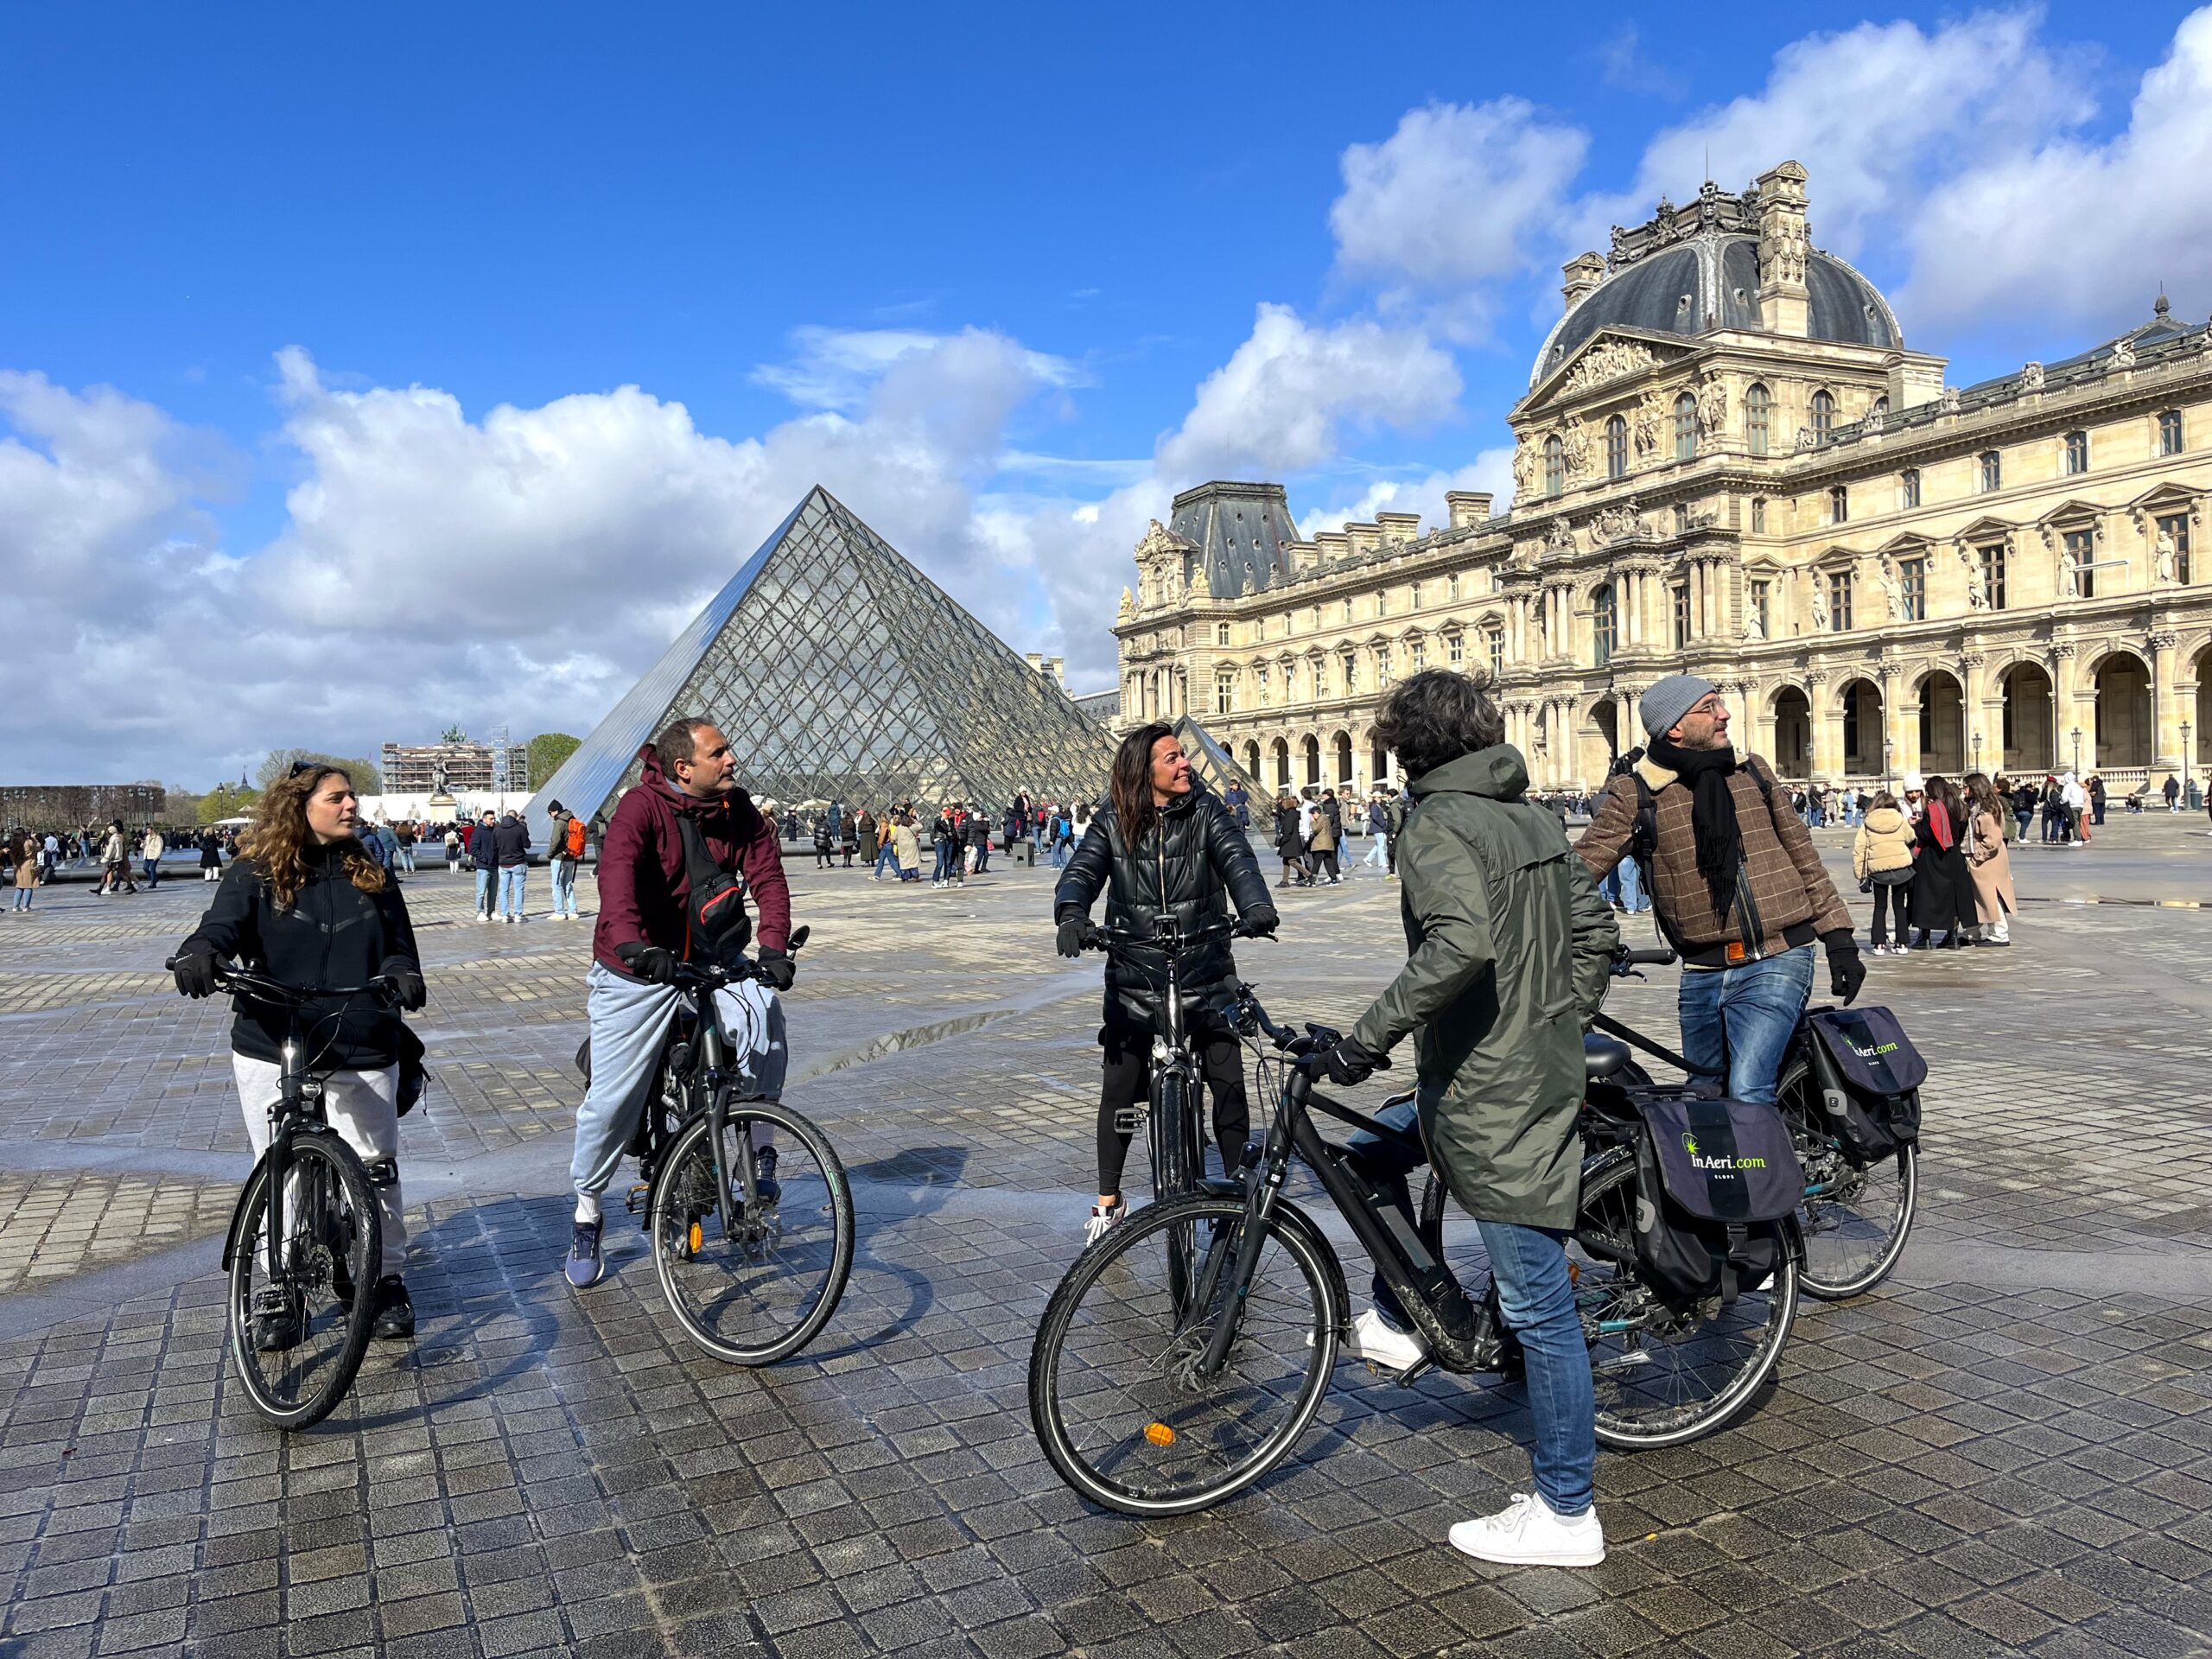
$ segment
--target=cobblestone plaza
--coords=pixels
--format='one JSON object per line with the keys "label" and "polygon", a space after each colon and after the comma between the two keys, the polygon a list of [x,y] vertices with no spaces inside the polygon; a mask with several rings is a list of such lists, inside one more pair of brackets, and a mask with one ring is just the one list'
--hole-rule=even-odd
{"label": "cobblestone plaza", "polygon": [[[1513,1387],[1433,1375],[1401,1391],[1349,1363],[1298,1454],[1252,1495],[1199,1516],[1144,1523],[1086,1510],[1050,1472],[1031,1436],[1023,1389],[1031,1335],[1052,1286],[1077,1249],[1091,1174],[1098,964],[1052,955],[1046,869],[1007,866],[946,893],[791,863],[796,916],[815,930],[791,1003],[794,1103],[824,1125],[855,1181],[861,1236],[851,1289],[813,1350],[767,1371],[728,1370],[692,1351],[667,1320],[637,1231],[611,1224],[607,1281],[580,1295],[561,1278],[588,927],[469,925],[467,878],[424,873],[406,887],[427,960],[432,1096],[403,1128],[420,1337],[373,1346],[353,1397],[320,1429],[285,1439],[250,1413],[226,1370],[216,1255],[246,1158],[220,1001],[183,1002],[160,967],[207,896],[195,881],[105,903],[64,884],[0,930],[0,1655],[592,1655],[1336,1656],[2187,1655],[2212,1651],[2212,1095],[2205,1068],[2211,914],[2212,850],[2202,816],[2115,818],[2086,852],[2023,847],[2015,949],[1872,961],[1868,999],[1896,1007],[1930,1060],[1923,1219],[1896,1280],[1861,1302],[1804,1308],[1770,1395],[1733,1429],[1688,1448],[1599,1461],[1610,1559],[1594,1573],[1486,1568],[1445,1546],[1445,1529],[1526,1484],[1526,1407]],[[1393,887],[1357,866],[1340,888],[1286,894],[1283,944],[1243,947],[1240,961],[1279,1016],[1349,1020],[1403,956]],[[1671,1041],[1672,974],[1618,986],[1608,1007]],[[1363,1264],[1334,1228],[1355,1289]]]}

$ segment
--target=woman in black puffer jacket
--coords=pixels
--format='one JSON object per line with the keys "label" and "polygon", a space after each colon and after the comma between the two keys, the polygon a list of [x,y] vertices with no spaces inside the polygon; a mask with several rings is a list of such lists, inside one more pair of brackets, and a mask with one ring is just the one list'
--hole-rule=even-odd
{"label": "woman in black puffer jacket", "polygon": [[[1171,910],[1187,934],[1228,924],[1231,902],[1248,932],[1271,936],[1279,920],[1247,838],[1223,803],[1198,783],[1171,728],[1154,722],[1123,739],[1113,765],[1110,803],[1095,816],[1054,892],[1059,953],[1077,957],[1091,906],[1103,890],[1109,928],[1149,935],[1163,912]],[[1116,1129],[1116,1117],[1147,1095],[1151,1045],[1161,1025],[1166,982],[1165,954],[1156,947],[1117,947],[1108,956],[1104,1025],[1099,1036],[1104,1055],[1097,1137],[1099,1182],[1087,1236],[1093,1240],[1127,1212],[1118,1188],[1131,1135]],[[1234,1033],[1201,1011],[1210,995],[1236,979],[1236,963],[1226,937],[1217,937],[1185,951],[1180,965],[1186,1024],[1213,1098],[1215,1139],[1226,1173],[1243,1160],[1249,1124],[1241,1051]]]}
{"label": "woman in black puffer jacket", "polygon": [[[254,826],[201,921],[178,950],[174,976],[181,993],[199,999],[214,992],[217,960],[238,958],[288,987],[305,990],[363,986],[381,975],[393,981],[402,1009],[420,1009],[426,994],[407,908],[397,883],[356,839],[357,803],[348,774],[332,766],[305,765],[264,792]],[[407,1246],[397,1164],[397,1088],[404,1025],[398,1013],[379,1001],[359,996],[329,1005],[330,1018],[309,1022],[318,1046],[306,1058],[310,1071],[327,1074],[323,1101],[327,1120],[366,1165],[382,1215],[383,1259],[376,1289],[375,1333],[385,1337],[411,1336],[415,1314],[399,1268]],[[281,1050],[290,1026],[286,1011],[239,995],[234,1001],[233,1066],[251,1145],[257,1159],[266,1149],[281,1074]],[[264,1351],[285,1348],[296,1335],[284,1315],[258,1316],[255,1339]]]}

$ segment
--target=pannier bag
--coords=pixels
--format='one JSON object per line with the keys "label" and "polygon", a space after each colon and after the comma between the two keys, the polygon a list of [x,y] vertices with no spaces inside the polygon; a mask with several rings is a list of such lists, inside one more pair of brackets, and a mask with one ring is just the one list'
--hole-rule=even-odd
{"label": "pannier bag", "polygon": [[1891,1009],[1878,1006],[1819,1010],[1806,1016],[1813,1037],[1808,1046],[1814,1081],[1827,1128],[1836,1138],[1849,1162],[1859,1167],[1894,1157],[1899,1143],[1916,1143],[1920,1124],[1919,1088],[1928,1069]]}
{"label": "pannier bag", "polygon": [[1673,1094],[1649,1096],[1631,1096],[1641,1126],[1636,1141],[1640,1188],[1632,1236],[1640,1278],[1678,1313],[1715,1296],[1725,1303],[1764,1283],[1783,1260],[1785,1224],[1801,1204],[1804,1183],[1787,1126],[1774,1106]]}

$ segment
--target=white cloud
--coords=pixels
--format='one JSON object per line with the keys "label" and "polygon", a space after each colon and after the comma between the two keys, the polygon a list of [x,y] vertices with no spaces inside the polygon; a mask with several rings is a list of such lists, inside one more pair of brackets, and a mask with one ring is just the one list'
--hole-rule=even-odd
{"label": "white cloud", "polygon": [[1213,477],[1278,477],[1313,467],[1338,454],[1346,433],[1379,426],[1416,428],[1439,421],[1452,410],[1463,384],[1453,359],[1417,328],[1392,328],[1367,318],[1316,327],[1285,306],[1262,303],[1249,339],[1198,389],[1193,406],[1179,429],[1159,446],[1160,471],[1179,487]]}
{"label": "white cloud", "polygon": [[1433,289],[1481,283],[1517,274],[1542,251],[1531,243],[1548,244],[1550,230],[1587,150],[1589,136],[1576,127],[1544,121],[1527,100],[1507,96],[1477,105],[1432,104],[1406,112],[1391,137],[1379,143],[1354,143],[1340,160],[1344,188],[1329,215],[1344,268]]}
{"label": "white cloud", "polygon": [[1849,257],[1877,233],[1892,233],[1912,213],[1929,180],[2088,119],[2094,106],[2082,89],[2078,54],[2056,52],[2040,39],[2041,12],[2033,10],[1975,13],[1927,32],[1909,21],[1809,35],[1777,51],[1764,88],[1705,111],[1656,137],[1645,149],[1634,185],[1622,194],[1591,196],[1584,204],[1578,243],[1601,247],[1610,222],[1641,223],[1661,194],[1687,201],[1708,176],[1734,190],[1783,159],[1798,159],[1812,175],[1811,219],[1817,244]]}
{"label": "white cloud", "polygon": [[1930,194],[1913,226],[1913,276],[1899,294],[1901,307],[1918,322],[1968,322],[2010,315],[2120,327],[2146,319],[2154,283],[2163,279],[2182,289],[2177,299],[2200,315],[2212,297],[2203,270],[2206,250],[2212,245],[2212,7],[2183,19],[2165,59],[2143,77],[2125,128],[2103,143],[2059,137],[1968,166]]}
{"label": "white cloud", "polygon": [[[794,353],[789,362],[757,366],[752,378],[783,393],[801,407],[847,412],[859,408],[894,366],[912,358],[930,356],[962,343],[996,342],[1003,348],[1006,338],[972,327],[955,336],[907,330],[842,330],[809,325],[793,329],[789,336]],[[1021,369],[1039,385],[1066,387],[1088,384],[1088,378],[1075,364],[1048,353],[1020,350]]]}
{"label": "white cloud", "polygon": [[1345,504],[1338,497],[1325,505],[1309,506],[1294,505],[1294,516],[1303,534],[1309,538],[1325,531],[1338,531],[1348,522],[1371,522],[1379,512],[1413,512],[1421,515],[1424,531],[1446,526],[1448,520],[1447,492],[1489,492],[1501,505],[1511,493],[1511,448],[1484,449],[1467,466],[1451,471],[1433,471],[1421,477],[1382,478],[1371,480],[1356,499]]}

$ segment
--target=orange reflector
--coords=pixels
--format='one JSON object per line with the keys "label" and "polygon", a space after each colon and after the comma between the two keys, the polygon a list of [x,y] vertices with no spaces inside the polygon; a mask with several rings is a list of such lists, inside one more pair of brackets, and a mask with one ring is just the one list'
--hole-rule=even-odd
{"label": "orange reflector", "polygon": [[1145,1439],[1154,1446],[1165,1447],[1173,1444],[1177,1438],[1175,1430],[1165,1423],[1155,1421],[1147,1425],[1144,1431]]}
{"label": "orange reflector", "polygon": [[689,1226],[688,1243],[690,1250],[696,1255],[702,1248],[703,1236],[702,1224],[696,1220]]}
{"label": "orange reflector", "polygon": [[1579,1286],[1579,1281],[1580,1264],[1577,1262],[1570,1260],[1567,1265],[1571,1287]]}

